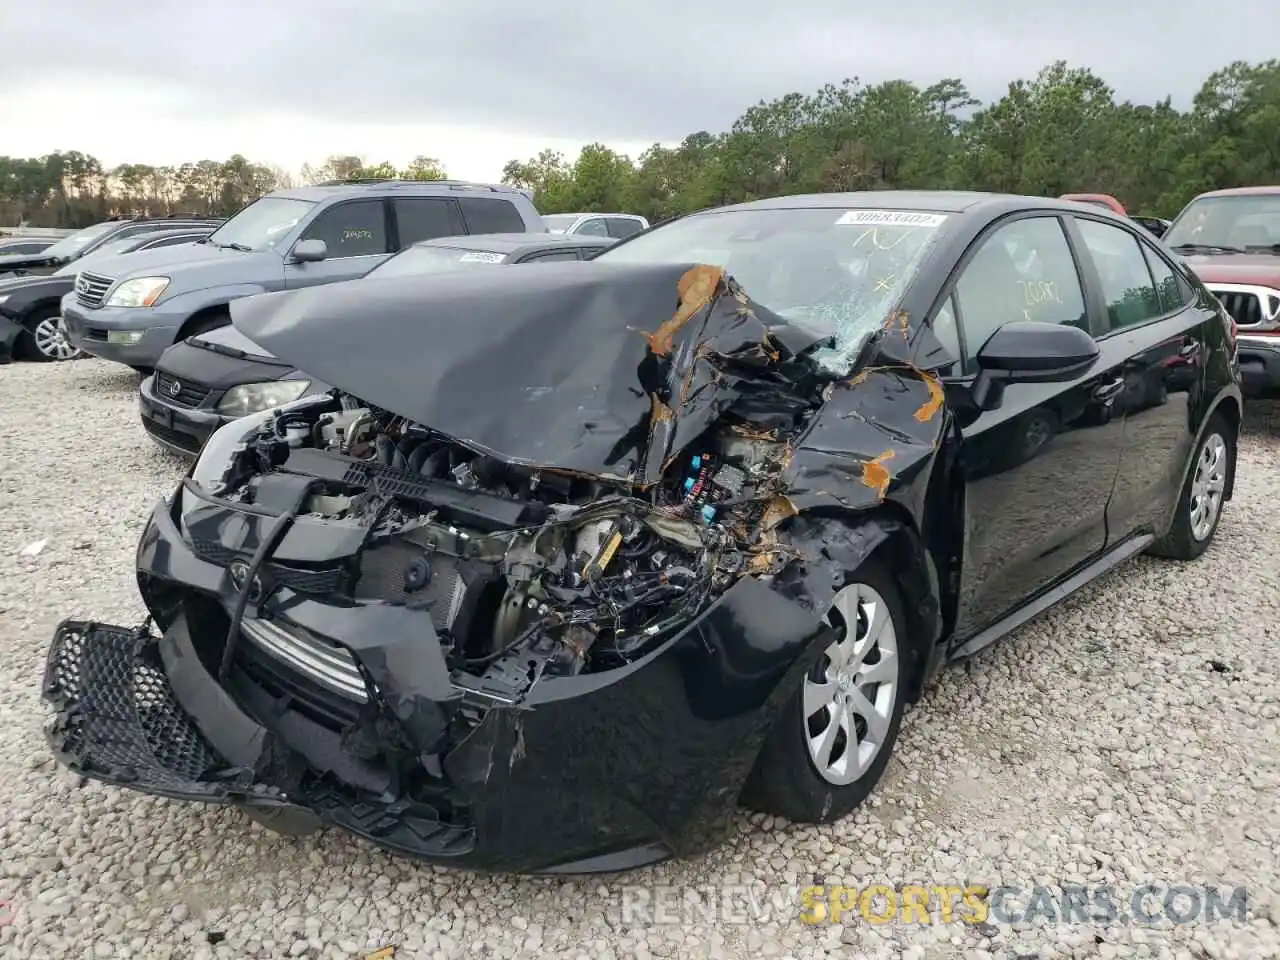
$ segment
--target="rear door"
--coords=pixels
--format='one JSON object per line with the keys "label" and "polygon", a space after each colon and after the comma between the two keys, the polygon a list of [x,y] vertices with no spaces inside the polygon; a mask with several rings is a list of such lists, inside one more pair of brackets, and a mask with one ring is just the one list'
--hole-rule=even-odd
{"label": "rear door", "polygon": [[[1100,554],[1107,543],[1106,508],[1121,457],[1122,426],[1113,406],[1123,387],[1124,353],[1119,344],[1112,344],[1085,375],[1063,384],[1009,384],[999,408],[962,416],[960,469],[965,487],[964,550],[955,637],[966,640]],[[934,318],[934,328],[962,361],[947,380],[947,393],[961,411],[976,371],[975,355],[991,335],[1006,322],[1028,320],[1075,325],[1093,334],[1100,320],[1090,302],[1080,264],[1061,216],[1042,210],[1002,219],[978,237],[967,251],[949,298]]]}
{"label": "rear door", "polygon": [[394,199],[391,204],[394,226],[394,245],[396,250],[402,250],[418,242],[446,237],[466,235],[468,231],[456,201],[446,197],[404,197]]}
{"label": "rear door", "polygon": [[320,211],[302,231],[297,242],[307,239],[319,239],[326,243],[327,255],[324,261],[299,263],[286,256],[284,269],[285,286],[291,288],[322,284],[358,278],[385,260],[389,254],[391,234],[387,204],[383,199],[357,199],[339,202]]}
{"label": "rear door", "polygon": [[1123,417],[1122,458],[1107,511],[1108,540],[1112,545],[1136,533],[1159,530],[1178,496],[1200,419],[1208,399],[1206,360],[1223,328],[1215,312],[1197,305],[1192,290],[1164,254],[1139,231],[1128,226],[1077,215],[1071,221],[1084,252],[1085,267],[1099,296],[1106,327],[1097,337],[1107,352],[1128,358],[1123,366],[1125,387],[1116,404]]}
{"label": "rear door", "polygon": [[529,232],[528,227],[514,203],[505,199],[486,197],[463,196],[458,200],[465,223],[465,232],[469,234],[521,233]]}

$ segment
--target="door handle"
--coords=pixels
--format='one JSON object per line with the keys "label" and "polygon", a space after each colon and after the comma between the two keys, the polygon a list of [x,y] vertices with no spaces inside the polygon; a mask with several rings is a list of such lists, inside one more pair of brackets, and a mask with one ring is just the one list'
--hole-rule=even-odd
{"label": "door handle", "polygon": [[1189,340],[1178,350],[1178,355],[1183,358],[1189,359],[1198,355],[1201,348],[1200,342],[1196,340]]}
{"label": "door handle", "polygon": [[1113,401],[1124,389],[1126,385],[1126,380],[1122,376],[1098,386],[1094,389],[1092,395],[1094,399],[1104,403]]}

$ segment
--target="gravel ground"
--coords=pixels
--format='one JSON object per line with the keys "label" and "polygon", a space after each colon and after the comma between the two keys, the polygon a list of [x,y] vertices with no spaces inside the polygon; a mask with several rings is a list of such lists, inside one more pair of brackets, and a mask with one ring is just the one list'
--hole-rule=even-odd
{"label": "gravel ground", "polygon": [[[98,360],[52,366],[20,364],[0,368],[0,576],[7,588],[0,598],[0,810],[0,955],[28,957],[350,957],[390,945],[402,957],[829,957],[1280,957],[1280,587],[1280,412],[1271,404],[1250,409],[1236,492],[1212,549],[1196,564],[1135,561],[944,677],[907,719],[886,781],[865,809],[820,830],[743,815],[733,841],[702,859],[596,880],[569,882],[450,872],[396,859],[334,831],[297,842],[273,836],[233,811],[207,810],[78,781],[51,761],[41,735],[40,671],[52,627],[67,614],[133,623],[143,614],[131,573],[137,533],[154,501],[171,490],[184,465],[154,448],[135,421],[136,376]],[[1139,884],[1247,886],[1248,919],[1174,924],[1006,922],[872,925],[852,914],[842,923],[803,925],[785,899],[789,885],[881,883],[1010,885],[1113,884],[1123,904]],[[662,908],[637,912],[642,885]],[[37,540],[46,544],[34,558],[19,553]],[[748,887],[759,894],[755,909],[744,906]]]}

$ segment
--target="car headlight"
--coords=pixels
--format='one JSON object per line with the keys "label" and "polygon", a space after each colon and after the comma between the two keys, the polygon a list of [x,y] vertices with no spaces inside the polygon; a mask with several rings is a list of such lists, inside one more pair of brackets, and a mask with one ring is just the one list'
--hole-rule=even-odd
{"label": "car headlight", "polygon": [[228,423],[215,430],[205,442],[189,475],[193,481],[207,492],[215,495],[220,492],[228,469],[238,451],[254,432],[271,417],[271,411],[263,411],[255,415]]}
{"label": "car headlight", "polygon": [[120,284],[110,295],[105,305],[115,307],[150,307],[158,300],[169,284],[169,277],[142,277],[128,280]]}
{"label": "car headlight", "polygon": [[310,380],[282,380],[270,382],[247,384],[234,387],[227,391],[218,406],[218,412],[225,416],[240,417],[286,404],[302,397],[310,386]]}

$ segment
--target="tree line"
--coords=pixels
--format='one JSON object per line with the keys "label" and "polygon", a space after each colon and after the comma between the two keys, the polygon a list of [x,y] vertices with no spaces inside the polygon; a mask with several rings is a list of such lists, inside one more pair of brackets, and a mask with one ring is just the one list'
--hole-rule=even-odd
{"label": "tree line", "polygon": [[84,226],[112,216],[189,214],[229,216],[251,201],[273,189],[362,177],[396,177],[427,180],[445,179],[445,172],[436,159],[420,155],[403,169],[386,162],[369,166],[358,156],[334,156],[315,166],[306,164],[297,175],[280,167],[253,163],[238,153],[223,161],[204,160],[173,166],[124,164],[108,169],[94,157],[74,150],[35,158],[0,157],[0,227],[20,225],[66,227]]}
{"label": "tree line", "polygon": [[[789,193],[898,188],[971,189],[1053,196],[1072,191],[1114,194],[1134,214],[1173,216],[1192,196],[1209,189],[1280,181],[1280,59],[1259,63],[1234,62],[1207,77],[1187,110],[1176,109],[1169,97],[1149,105],[1117,100],[1113,89],[1093,71],[1055,61],[1030,80],[1014,80],[999,101],[981,104],[958,77],[923,87],[903,79],[868,85],[853,77],[810,94],[793,93],[750,107],[725,133],[694,132],[673,148],[656,143],[634,160],[599,143],[587,145],[572,162],[553,150],[504,165],[503,182],[529,189],[540,212],[628,211],[657,220],[711,206]],[[253,198],[278,187],[356,177],[445,178],[440,162],[422,155],[402,170],[389,163],[368,165],[358,156],[336,156],[297,173],[250,162],[238,154],[223,162],[206,160],[173,167],[126,164],[107,170],[93,157],[73,151],[26,159],[0,157],[0,222],[74,227],[113,214],[199,213],[228,215]]]}
{"label": "tree line", "polygon": [[540,212],[629,211],[660,219],[722,204],[793,193],[905,188],[970,189],[1051,197],[1075,191],[1115,195],[1131,213],[1172,217],[1198,192],[1232,186],[1280,182],[1280,59],[1259,64],[1233,63],[1207,77],[1187,111],[1175,110],[1169,97],[1149,105],[1116,100],[1113,89],[1092,71],[1053,62],[1030,80],[1015,80],[998,102],[979,104],[960,79],[947,79],[923,88],[905,79],[867,85],[854,78],[807,95],[794,93],[750,107],[726,133],[692,133],[674,148],[655,143],[634,162],[598,143],[585,148],[572,164],[553,150],[505,166],[504,180],[531,189]]}

